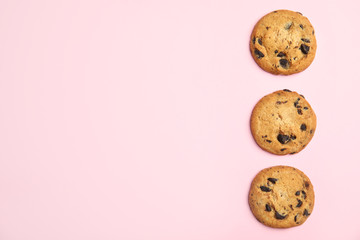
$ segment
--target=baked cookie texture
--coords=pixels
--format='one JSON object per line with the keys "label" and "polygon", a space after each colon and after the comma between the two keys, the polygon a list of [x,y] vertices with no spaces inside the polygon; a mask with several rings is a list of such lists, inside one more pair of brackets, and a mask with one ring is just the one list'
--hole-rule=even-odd
{"label": "baked cookie texture", "polygon": [[253,109],[250,121],[251,132],[256,142],[262,149],[271,153],[279,155],[294,154],[300,152],[311,140],[314,135],[316,127],[316,116],[310,104],[306,101],[304,96],[290,90],[284,89],[267,95],[260,99]]}
{"label": "baked cookie texture", "polygon": [[314,59],[317,47],[314,29],[309,20],[299,12],[295,12],[288,10],[277,10],[266,15],[259,20],[255,26],[251,35],[250,46],[251,54],[258,65],[264,70],[270,73],[275,74],[289,75],[303,71],[311,64]]}
{"label": "baked cookie texture", "polygon": [[257,174],[253,180],[250,189],[248,198],[250,209],[258,221],[270,227],[277,228],[286,228],[298,226],[304,223],[311,214],[314,207],[315,197],[312,183],[308,177],[301,171],[295,168],[287,166],[276,166],[264,169]]}

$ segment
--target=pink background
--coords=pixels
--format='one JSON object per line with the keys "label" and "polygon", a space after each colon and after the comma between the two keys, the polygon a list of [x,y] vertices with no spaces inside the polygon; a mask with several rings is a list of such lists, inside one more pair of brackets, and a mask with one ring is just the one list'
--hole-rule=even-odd
{"label": "pink background", "polygon": [[[355,0],[328,1],[321,3],[313,0],[293,1],[268,0],[242,1],[237,0],[121,1],[102,0],[92,1],[0,0],[0,240],[90,240],[94,239],[157,240],[314,239],[360,240],[359,121],[360,56],[359,41],[360,4]],[[266,13],[279,9],[289,9],[302,12],[314,24],[319,49],[313,64],[304,72],[289,77],[274,76],[261,70],[252,59],[248,47],[250,33],[257,20]],[[253,106],[264,95],[284,87],[304,94],[317,113],[318,125],[315,137],[305,150],[294,156],[275,156],[262,151],[253,141],[249,128],[249,119]],[[249,186],[256,173],[266,167],[280,164],[291,165],[303,170],[313,182],[316,193],[315,209],[306,223],[299,227],[283,230],[268,228],[257,222],[250,212],[247,201]]]}

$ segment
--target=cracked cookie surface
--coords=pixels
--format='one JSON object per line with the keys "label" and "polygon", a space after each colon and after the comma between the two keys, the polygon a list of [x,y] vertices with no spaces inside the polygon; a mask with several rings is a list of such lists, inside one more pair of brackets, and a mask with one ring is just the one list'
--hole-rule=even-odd
{"label": "cracked cookie surface", "polygon": [[255,26],[251,35],[250,46],[251,54],[258,65],[264,70],[273,74],[280,74],[287,75],[300,72],[306,69],[312,62],[315,56],[317,46],[314,29],[309,20],[300,13],[287,10],[277,10],[266,15],[259,20]]}
{"label": "cracked cookie surface", "polygon": [[286,89],[284,89],[265,96],[256,104],[252,112],[250,124],[252,134],[256,142],[262,149],[271,153],[279,155],[294,154],[299,152],[306,147],[314,135],[316,127],[316,116],[310,104],[306,101],[304,96]]}
{"label": "cracked cookie surface", "polygon": [[276,166],[264,169],[257,174],[253,180],[250,189],[248,198],[250,209],[258,221],[270,227],[279,228],[286,228],[298,226],[304,223],[311,214],[313,210],[315,198],[313,186],[309,178],[301,171],[295,168],[287,166]]}

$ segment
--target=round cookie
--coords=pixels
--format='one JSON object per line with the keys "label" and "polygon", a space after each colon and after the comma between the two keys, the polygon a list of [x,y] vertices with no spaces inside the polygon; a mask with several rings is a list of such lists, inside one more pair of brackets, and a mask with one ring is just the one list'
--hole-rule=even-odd
{"label": "round cookie", "polygon": [[301,171],[295,168],[287,166],[276,166],[264,169],[257,174],[252,182],[248,199],[251,211],[258,221],[270,227],[279,228],[287,228],[301,225],[305,222],[312,212],[315,198],[313,187],[308,177]]}
{"label": "round cookie", "polygon": [[251,54],[258,65],[264,70],[270,73],[288,75],[300,72],[306,69],[312,62],[315,56],[317,45],[314,33],[314,29],[309,20],[300,13],[287,10],[277,10],[266,15],[259,20],[255,26],[251,35],[250,46]]}
{"label": "round cookie", "polygon": [[295,154],[305,148],[312,138],[315,132],[316,126],[316,115],[308,102],[306,101],[304,96],[286,89],[284,89],[265,96],[256,104],[252,112],[250,124],[252,134],[257,144],[264,150],[277,155]]}

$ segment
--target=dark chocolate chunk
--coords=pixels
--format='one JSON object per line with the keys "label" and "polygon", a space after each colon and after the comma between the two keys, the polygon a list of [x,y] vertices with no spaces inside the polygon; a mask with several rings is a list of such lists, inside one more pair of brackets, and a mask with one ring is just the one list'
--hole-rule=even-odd
{"label": "dark chocolate chunk", "polygon": [[303,54],[308,54],[308,53],[310,49],[310,47],[304,44],[301,44],[300,48]]}
{"label": "dark chocolate chunk", "polygon": [[296,135],[290,135],[290,137],[293,141],[294,140],[296,139]]}
{"label": "dark chocolate chunk", "polygon": [[261,46],[262,44],[262,40],[260,39],[258,39],[258,42]]}
{"label": "dark chocolate chunk", "polygon": [[280,59],[280,61],[279,62],[281,67],[285,69],[288,69],[289,67],[289,63],[287,59]]}
{"label": "dark chocolate chunk", "polygon": [[299,215],[295,215],[294,219],[295,223],[297,220],[297,216]]}
{"label": "dark chocolate chunk", "polygon": [[303,29],[303,25],[301,24],[299,25],[301,29]]}
{"label": "dark chocolate chunk", "polygon": [[283,151],[287,149],[288,148],[284,148],[280,149],[280,151]]}
{"label": "dark chocolate chunk", "polygon": [[300,94],[301,97],[305,99],[305,97],[304,96]]}
{"label": "dark chocolate chunk", "polygon": [[282,215],[276,211],[275,212],[275,218],[279,220],[281,220],[285,219],[287,215]]}
{"label": "dark chocolate chunk", "polygon": [[288,135],[278,134],[277,139],[281,144],[285,144],[289,142],[290,141],[290,137]]}
{"label": "dark chocolate chunk", "polygon": [[308,43],[310,43],[310,40],[305,38],[301,38],[302,41]]}
{"label": "dark chocolate chunk", "polygon": [[266,140],[266,142],[271,143],[273,141],[269,140]]}
{"label": "dark chocolate chunk", "polygon": [[252,40],[253,44],[255,44],[255,39],[256,41],[255,35]]}
{"label": "dark chocolate chunk", "polygon": [[300,99],[296,100],[294,103],[294,105],[296,108],[298,104]]}
{"label": "dark chocolate chunk", "polygon": [[300,128],[302,132],[303,131],[306,131],[306,125],[305,124],[301,124]]}
{"label": "dark chocolate chunk", "polygon": [[265,211],[271,212],[271,208],[269,204],[266,204],[265,207]]}
{"label": "dark chocolate chunk", "polygon": [[264,55],[262,52],[255,48],[254,53],[258,59],[260,59],[265,56]]}
{"label": "dark chocolate chunk", "polygon": [[300,191],[298,191],[294,194],[297,196],[301,195],[300,194]]}
{"label": "dark chocolate chunk", "polygon": [[283,52],[279,52],[281,53],[278,53],[277,57],[283,57],[287,55]]}
{"label": "dark chocolate chunk", "polygon": [[302,202],[301,200],[297,199],[298,203],[296,206],[297,208],[301,207],[303,203]]}
{"label": "dark chocolate chunk", "polygon": [[301,115],[303,114],[301,109],[297,109],[298,114]]}
{"label": "dark chocolate chunk", "polygon": [[271,189],[265,186],[260,186],[260,189],[264,192],[270,192],[271,190]]}
{"label": "dark chocolate chunk", "polygon": [[266,27],[266,31],[267,30],[271,27]]}
{"label": "dark chocolate chunk", "polygon": [[303,213],[304,216],[309,216],[310,214],[306,208]]}
{"label": "dark chocolate chunk", "polygon": [[287,89],[283,89],[283,91],[288,92],[293,92],[291,90]]}
{"label": "dark chocolate chunk", "polygon": [[305,191],[303,191],[302,190],[303,197],[305,200],[307,196]]}
{"label": "dark chocolate chunk", "polygon": [[278,50],[275,50],[274,53],[277,54],[278,52]]}
{"label": "dark chocolate chunk", "polygon": [[308,110],[308,107],[304,107],[304,110]]}
{"label": "dark chocolate chunk", "polygon": [[275,182],[279,180],[275,178],[268,178],[267,180],[274,184],[277,183]]}

